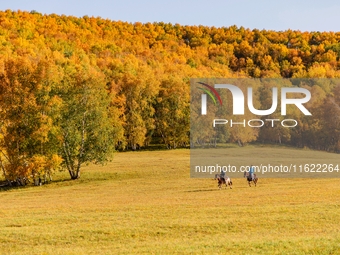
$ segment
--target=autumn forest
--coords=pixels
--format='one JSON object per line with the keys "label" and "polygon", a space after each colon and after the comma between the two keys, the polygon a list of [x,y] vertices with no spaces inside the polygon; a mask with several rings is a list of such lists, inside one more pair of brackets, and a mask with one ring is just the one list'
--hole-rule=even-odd
{"label": "autumn forest", "polygon": [[[26,12],[0,11],[0,164],[3,175],[7,181],[25,185],[28,179],[52,178],[53,171],[61,167],[67,169],[72,179],[80,178],[80,167],[87,162],[100,163],[110,159],[113,150],[137,150],[157,141],[170,149],[187,146],[196,141],[190,141],[190,79],[199,77],[216,78],[340,78],[340,32],[316,32],[252,30],[237,26],[225,27],[187,26],[163,23],[130,23],[85,16],[81,18],[69,16],[44,15],[34,11]],[[279,143],[334,152],[340,152],[340,84],[325,81],[309,87],[312,93],[317,94],[314,112],[319,119],[280,135],[266,133],[266,129],[255,134],[249,142]],[[226,142],[237,142],[239,138],[226,134]],[[270,103],[263,99],[260,103],[264,106]],[[246,138],[241,144],[248,143]]]}

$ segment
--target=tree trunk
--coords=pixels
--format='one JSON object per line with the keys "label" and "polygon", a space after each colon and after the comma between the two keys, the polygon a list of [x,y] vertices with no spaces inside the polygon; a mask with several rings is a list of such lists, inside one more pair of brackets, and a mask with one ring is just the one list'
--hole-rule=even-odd
{"label": "tree trunk", "polygon": [[75,180],[80,178],[80,172],[76,173],[78,172],[74,172],[71,177],[72,180]]}

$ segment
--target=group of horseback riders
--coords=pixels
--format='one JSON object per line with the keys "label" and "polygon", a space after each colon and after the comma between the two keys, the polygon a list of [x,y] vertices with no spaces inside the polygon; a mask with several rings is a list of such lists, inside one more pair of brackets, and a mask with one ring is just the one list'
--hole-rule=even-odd
{"label": "group of horseback riders", "polygon": [[[221,190],[222,184],[226,184],[226,188],[229,184],[230,188],[232,187],[232,183],[231,179],[227,176],[226,175],[226,171],[222,170],[221,169],[221,173],[215,175],[215,179],[219,180],[218,181],[218,186]],[[255,186],[258,180],[258,179],[254,172],[255,172],[255,168],[252,164],[249,168],[249,170],[244,172],[244,177],[246,177],[249,185],[251,188],[251,186],[252,181]]]}
{"label": "group of horseback riders", "polygon": [[[247,179],[253,181],[254,179],[254,175],[255,169],[253,165],[251,165],[249,169]],[[226,171],[222,170],[221,171],[221,172],[219,176],[222,179],[220,180],[225,180]]]}

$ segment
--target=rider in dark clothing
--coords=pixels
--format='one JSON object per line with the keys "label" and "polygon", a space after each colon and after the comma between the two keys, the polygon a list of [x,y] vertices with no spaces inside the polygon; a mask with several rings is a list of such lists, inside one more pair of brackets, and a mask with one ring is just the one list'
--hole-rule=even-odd
{"label": "rider in dark clothing", "polygon": [[249,177],[252,179],[250,180],[254,180],[254,168],[251,164],[251,166],[249,170]]}
{"label": "rider in dark clothing", "polygon": [[223,170],[221,170],[220,177],[222,180],[225,180],[225,171]]}

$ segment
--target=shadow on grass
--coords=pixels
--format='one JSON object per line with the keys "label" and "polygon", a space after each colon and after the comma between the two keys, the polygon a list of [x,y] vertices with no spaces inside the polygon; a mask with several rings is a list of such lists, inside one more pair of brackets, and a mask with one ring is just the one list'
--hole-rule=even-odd
{"label": "shadow on grass", "polygon": [[82,173],[81,177],[73,180],[69,176],[65,175],[61,176],[57,174],[53,180],[45,183],[43,181],[41,185],[35,185],[32,181],[23,186],[14,184],[11,186],[5,181],[0,181],[0,192],[5,192],[5,191],[25,189],[35,187],[52,187],[71,186],[81,184],[93,183],[96,182],[111,181],[115,180],[116,181],[129,180],[133,179],[140,178],[140,176],[134,173],[129,173],[122,175],[115,172],[106,173],[104,172],[86,172]]}
{"label": "shadow on grass", "polygon": [[206,192],[221,191],[217,188],[215,189],[201,189],[193,190],[185,191],[189,193],[198,192]]}
{"label": "shadow on grass", "polygon": [[156,143],[158,144],[149,144],[148,146],[142,147],[138,147],[137,149],[133,150],[130,148],[129,148],[122,150],[117,150],[117,152],[129,152],[133,151],[135,152],[152,151],[168,151],[182,149],[190,149],[190,147],[188,146],[178,146],[175,148],[169,148],[164,144],[160,144]]}
{"label": "shadow on grass", "polygon": [[58,186],[62,184],[63,185],[68,186],[79,183],[80,181],[80,179],[73,180],[69,178],[62,178],[51,181],[43,182],[42,183],[41,185],[35,185],[31,182],[27,183],[26,185],[22,185],[12,184],[12,186],[11,186],[5,182],[5,181],[1,183],[0,188],[0,192],[4,192],[13,190],[17,190],[26,189],[34,187],[46,187],[52,185],[58,185]]}

